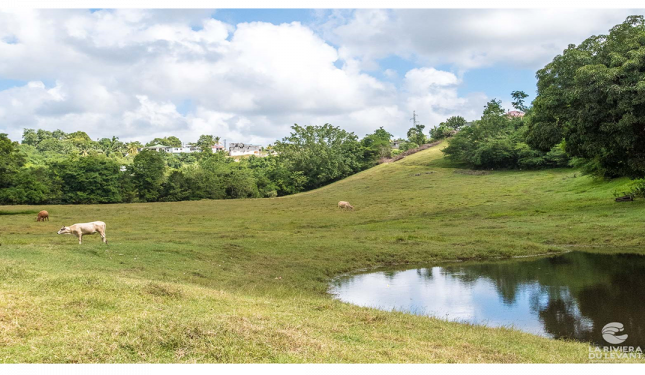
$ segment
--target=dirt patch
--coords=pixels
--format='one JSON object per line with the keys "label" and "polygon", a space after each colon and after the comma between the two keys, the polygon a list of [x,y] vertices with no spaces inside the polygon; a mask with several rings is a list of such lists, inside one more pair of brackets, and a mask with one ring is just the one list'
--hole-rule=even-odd
{"label": "dirt patch", "polygon": [[488,175],[492,173],[490,171],[480,170],[455,170],[454,172],[455,174],[474,175]]}

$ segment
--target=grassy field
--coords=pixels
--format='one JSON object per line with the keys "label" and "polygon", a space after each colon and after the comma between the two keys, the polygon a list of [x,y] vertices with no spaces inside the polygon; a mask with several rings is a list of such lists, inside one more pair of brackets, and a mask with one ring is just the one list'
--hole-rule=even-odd
{"label": "grassy field", "polygon": [[[598,182],[573,170],[521,171],[493,171],[484,175],[453,167],[442,158],[439,145],[395,163],[384,164],[318,190],[289,197],[268,199],[76,206],[0,207],[2,212],[49,210],[51,222],[35,222],[35,214],[0,215],[0,362],[585,362],[588,355],[588,344],[547,339],[516,331],[458,324],[425,317],[357,307],[333,300],[327,293],[329,281],[336,275],[364,268],[387,265],[424,264],[447,260],[484,259],[548,253],[592,247],[597,251],[642,251],[645,201],[614,203],[612,194],[629,181]],[[86,237],[82,246],[71,236],[55,235],[60,226],[95,220],[106,221],[109,245],[103,245],[98,236]],[[338,200],[349,200],[357,210],[344,212],[335,207]]]}

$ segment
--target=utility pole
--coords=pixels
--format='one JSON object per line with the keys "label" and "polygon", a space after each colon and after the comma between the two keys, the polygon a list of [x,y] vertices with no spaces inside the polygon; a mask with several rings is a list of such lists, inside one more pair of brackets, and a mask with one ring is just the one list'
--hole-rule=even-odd
{"label": "utility pole", "polygon": [[410,120],[413,122],[413,126],[416,127],[417,123],[415,110],[414,112],[413,110],[413,116]]}

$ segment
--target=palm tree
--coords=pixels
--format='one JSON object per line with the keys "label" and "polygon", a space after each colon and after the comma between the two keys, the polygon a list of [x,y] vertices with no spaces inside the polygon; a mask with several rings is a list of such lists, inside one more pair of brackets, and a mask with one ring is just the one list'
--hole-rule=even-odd
{"label": "palm tree", "polygon": [[138,149],[142,147],[142,145],[141,143],[137,141],[133,141],[126,144],[126,150],[128,155],[130,155],[134,156],[138,153]]}

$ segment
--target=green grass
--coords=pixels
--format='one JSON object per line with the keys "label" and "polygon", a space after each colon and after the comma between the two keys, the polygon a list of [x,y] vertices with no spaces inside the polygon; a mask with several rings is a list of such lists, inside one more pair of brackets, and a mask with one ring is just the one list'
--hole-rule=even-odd
{"label": "green grass", "polygon": [[[629,181],[599,182],[570,170],[522,171],[495,171],[482,175],[458,173],[441,155],[440,146],[410,156],[396,163],[384,164],[318,190],[283,198],[169,203],[23,207],[32,210],[47,209],[51,222],[35,222],[32,216],[0,216],[0,362],[585,362],[588,355],[588,344],[547,339],[508,329],[497,329],[447,322],[432,318],[358,307],[334,300],[326,293],[331,278],[346,272],[386,265],[425,264],[449,260],[473,260],[561,252],[573,248],[592,248],[596,251],[641,251],[645,218],[645,201],[614,203],[612,193]],[[82,246],[71,236],[55,235],[60,226],[95,220],[106,221],[109,245],[103,245],[98,236],[86,237]],[[335,207],[339,199],[351,202],[357,210],[344,212]]]}
{"label": "green grass", "polygon": [[37,214],[40,212],[37,210],[0,210],[0,215],[28,215]]}

